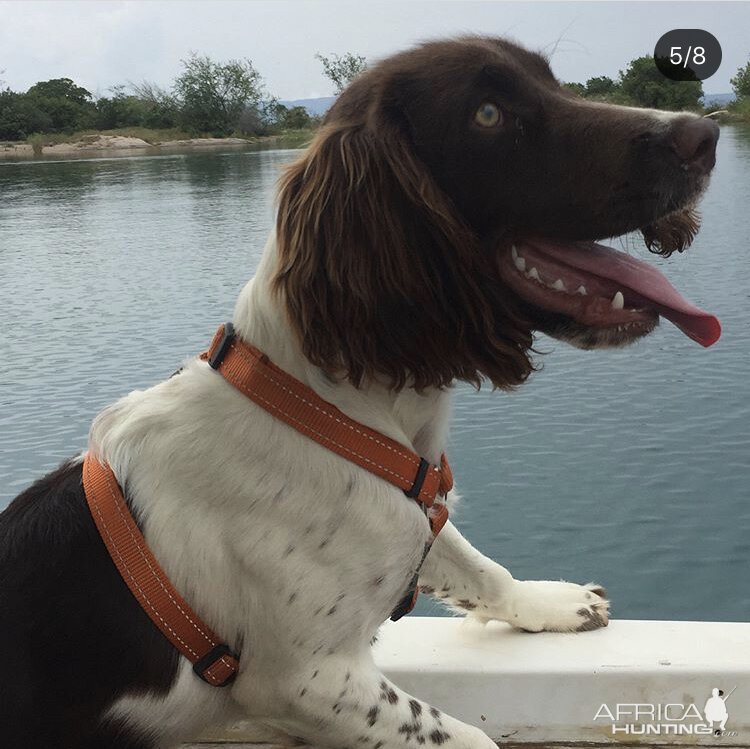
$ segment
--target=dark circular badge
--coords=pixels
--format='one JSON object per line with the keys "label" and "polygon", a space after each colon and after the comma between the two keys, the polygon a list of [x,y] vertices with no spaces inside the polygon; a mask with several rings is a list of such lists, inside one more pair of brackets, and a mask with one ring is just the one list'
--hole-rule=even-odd
{"label": "dark circular badge", "polygon": [[706,80],[717,71],[722,59],[722,51],[719,42],[714,35],[704,29],[674,29],[664,34],[658,41],[654,50],[654,60],[659,71],[671,80],[682,81]]}

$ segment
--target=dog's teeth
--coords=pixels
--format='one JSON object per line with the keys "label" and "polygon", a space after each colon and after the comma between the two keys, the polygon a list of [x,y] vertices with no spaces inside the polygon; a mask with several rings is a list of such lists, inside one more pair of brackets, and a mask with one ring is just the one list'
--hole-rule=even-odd
{"label": "dog's teeth", "polygon": [[533,279],[539,281],[540,279],[539,273],[535,267],[532,267],[528,273],[528,277]]}
{"label": "dog's teeth", "polygon": [[587,292],[585,286],[581,285],[577,288],[576,293],[585,296],[587,295]]}
{"label": "dog's teeth", "polygon": [[522,272],[525,270],[526,265],[525,258],[519,256],[514,257],[514,262],[515,266],[518,270]]}
{"label": "dog's teeth", "polygon": [[566,291],[566,288],[564,282],[560,279],[559,278],[553,283],[552,288],[558,291]]}
{"label": "dog's teeth", "polygon": [[616,310],[620,310],[624,308],[624,296],[619,290],[614,296],[611,302],[611,307]]}
{"label": "dog's teeth", "polygon": [[512,257],[514,261],[518,259],[518,253],[515,246],[512,246],[512,251],[511,249],[512,255]]}

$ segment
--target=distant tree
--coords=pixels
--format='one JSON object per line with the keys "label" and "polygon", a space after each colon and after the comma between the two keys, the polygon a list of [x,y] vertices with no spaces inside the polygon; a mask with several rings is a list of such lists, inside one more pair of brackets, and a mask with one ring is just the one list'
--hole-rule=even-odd
{"label": "distant tree", "polygon": [[133,95],[143,102],[144,110],[142,125],[151,128],[172,128],[177,126],[179,119],[179,106],[175,96],[153,83],[145,81],[140,84],[129,83]]}
{"label": "distant tree", "polygon": [[245,110],[259,105],[264,95],[262,79],[249,60],[231,60],[225,63],[216,62],[209,57],[193,54],[186,60],[182,60],[183,70],[174,83],[174,93],[180,107],[180,115],[183,126],[193,133],[210,133],[217,136],[230,135],[238,125],[240,116]]}
{"label": "distant tree", "polygon": [[48,114],[41,110],[33,99],[24,94],[13,92],[8,89],[0,93],[0,140],[24,140],[33,133],[48,132],[52,129],[52,121]]}
{"label": "distant tree", "polygon": [[92,100],[92,94],[85,89],[75,84],[74,81],[68,78],[61,78],[35,83],[27,92],[28,95],[42,98],[63,98],[68,100],[77,104],[83,105]]}
{"label": "distant tree", "polygon": [[740,99],[746,97],[750,97],[750,61],[743,67],[738,69],[736,74],[730,81],[737,99]]}
{"label": "distant tree", "polygon": [[248,107],[241,113],[238,124],[237,129],[242,135],[263,136],[280,132],[284,127],[283,123],[288,109],[276,99],[272,97],[254,105]]}
{"label": "distant tree", "polygon": [[284,114],[282,125],[284,129],[305,129],[310,127],[312,123],[312,119],[304,106],[295,106],[288,109]]}
{"label": "distant tree", "polygon": [[87,90],[77,85],[70,78],[60,78],[36,83],[27,90],[26,96],[33,104],[37,108],[49,116],[50,124],[46,130],[50,132],[71,132],[77,129],[93,126],[95,119],[95,109],[91,93]]}
{"label": "distant tree", "polygon": [[617,85],[615,81],[607,76],[601,76],[588,79],[585,85],[586,95],[590,97],[605,97],[615,92],[617,88]]}
{"label": "distant tree", "polygon": [[620,71],[619,82],[619,90],[629,102],[637,106],[677,111],[687,109],[697,109],[701,107],[700,100],[703,94],[701,81],[672,81],[660,72],[651,56],[645,56],[632,60],[625,71]]}
{"label": "distant tree", "polygon": [[564,84],[563,82],[562,87],[569,90],[577,95],[582,97],[586,96],[586,85],[576,82],[569,82]]}
{"label": "distant tree", "polygon": [[111,88],[112,97],[101,97],[95,102],[96,110],[94,127],[100,130],[137,126],[143,126],[146,110],[146,103],[138,97],[127,92],[124,84]]}
{"label": "distant tree", "polygon": [[314,57],[322,63],[324,75],[334,84],[337,95],[341,93],[354,79],[367,69],[368,65],[367,61],[365,57],[351,53],[347,53],[341,56],[334,54],[329,56],[325,56],[320,53],[316,53]]}

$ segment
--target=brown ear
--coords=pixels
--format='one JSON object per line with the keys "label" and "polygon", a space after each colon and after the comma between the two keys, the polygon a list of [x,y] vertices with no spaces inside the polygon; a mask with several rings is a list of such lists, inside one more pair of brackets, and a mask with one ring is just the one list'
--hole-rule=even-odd
{"label": "brown ear", "polygon": [[279,265],[274,287],[283,294],[290,319],[308,359],[333,375],[343,375],[359,386],[364,378],[381,374],[395,390],[409,384],[420,390],[430,386],[444,387],[457,378],[479,385],[483,375],[503,389],[521,383],[533,368],[526,354],[532,343],[528,327],[517,318],[492,280],[496,279],[474,236],[413,152],[401,125],[391,116],[380,116],[378,124],[325,124],[304,156],[287,170],[281,181],[278,203],[277,234]]}

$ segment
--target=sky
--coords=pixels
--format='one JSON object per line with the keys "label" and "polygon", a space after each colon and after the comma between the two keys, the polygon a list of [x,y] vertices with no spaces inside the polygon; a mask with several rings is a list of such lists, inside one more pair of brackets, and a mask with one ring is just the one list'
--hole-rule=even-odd
{"label": "sky", "polygon": [[552,68],[562,81],[582,81],[601,74],[613,77],[634,57],[652,53],[657,39],[673,28],[703,28],[716,35],[724,51],[720,69],[703,84],[705,93],[731,92],[729,80],[750,57],[750,2],[618,2],[603,0],[584,2],[502,2],[494,0],[198,0],[0,0],[0,72],[0,80],[13,90],[22,91],[37,81],[67,76],[96,95],[105,96],[114,85],[147,80],[167,88],[180,70],[180,61],[194,51],[217,59],[248,58],[263,77],[268,91],[282,100],[332,95],[333,91],[314,55],[353,52],[375,60],[421,40],[470,32],[511,37],[528,47],[552,52]]}

